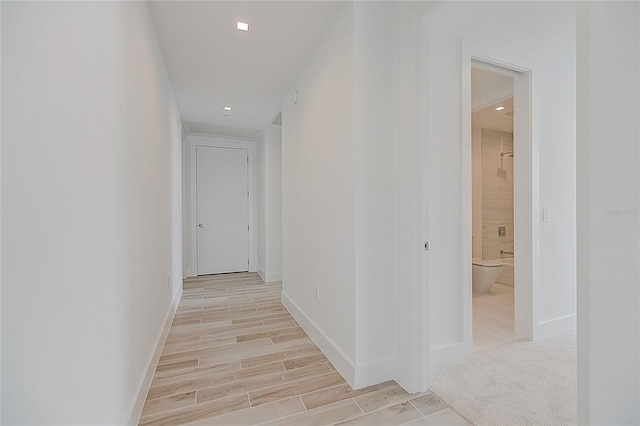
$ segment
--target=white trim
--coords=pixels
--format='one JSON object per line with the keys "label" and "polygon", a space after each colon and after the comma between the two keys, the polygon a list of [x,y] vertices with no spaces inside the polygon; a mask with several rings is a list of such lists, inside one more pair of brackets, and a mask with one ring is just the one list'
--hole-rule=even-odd
{"label": "white trim", "polygon": [[267,273],[265,278],[265,282],[273,282],[282,281],[282,272],[270,272],[268,273]]}
{"label": "white trim", "polygon": [[459,342],[444,346],[434,348],[430,351],[431,359],[431,366],[442,366],[459,362],[469,358],[469,352],[464,343]]}
{"label": "white trim", "polygon": [[[460,123],[461,127],[460,136],[461,190],[461,220],[460,229],[461,261],[460,266],[462,272],[461,276],[463,283],[461,287],[462,313],[462,340],[461,345],[462,357],[469,356],[473,353],[472,282],[472,258],[473,244],[471,236],[473,235],[472,226],[472,134],[471,72],[472,55],[465,40],[461,40],[460,49],[461,53],[460,110]],[[432,357],[432,367],[438,365]],[[427,144],[432,143],[430,138]]]}
{"label": "white trim", "polygon": [[[428,187],[426,170],[422,167],[427,157],[427,147],[421,142],[429,130],[420,124],[428,115],[427,79],[425,74],[427,61],[426,52],[427,41],[424,29],[424,17],[441,6],[441,2],[423,1],[418,3],[406,3],[398,7],[406,7],[399,20],[401,32],[397,35],[400,44],[396,46],[399,55],[396,59],[395,75],[396,91],[400,93],[394,100],[394,111],[408,111],[410,127],[400,126],[396,128],[396,139],[409,141],[395,152],[397,170],[405,170],[406,178],[397,180],[398,208],[395,213],[398,221],[395,225],[402,232],[396,236],[396,281],[400,283],[399,289],[398,348],[395,381],[409,393],[421,392],[429,388],[430,342],[429,293],[426,284],[429,268],[429,253],[424,251],[423,245],[428,239],[425,195]],[[407,152],[411,154],[412,162],[409,168],[403,162]]]}
{"label": "white trim", "polygon": [[167,338],[180,301],[182,296],[183,290],[181,285],[173,299],[166,316],[163,327],[160,332],[156,341],[155,349],[151,356],[147,365],[147,370],[138,387],[137,395],[133,402],[128,415],[123,424],[130,425],[138,425],[149,389],[163,349]]}
{"label": "white trim", "polygon": [[537,324],[537,315],[535,291],[539,286],[539,221],[539,146],[534,134],[532,111],[533,98],[532,87],[532,67],[514,78],[514,233],[519,236],[514,240],[514,330],[516,336],[532,339],[536,337],[534,324]]}
{"label": "white trim", "polygon": [[353,388],[356,388],[356,372],[354,364],[322,331],[298,306],[293,300],[289,298],[283,290],[281,297],[282,304],[304,330],[311,339],[331,362],[338,371]]}
{"label": "white trim", "polygon": [[[514,101],[518,110],[515,125],[518,141],[516,188],[518,208],[516,214],[516,233],[520,236],[516,245],[515,273],[518,284],[516,293],[516,334],[530,339],[534,338],[535,311],[534,306],[535,300],[533,291],[537,279],[538,259],[538,147],[533,136],[531,84],[531,61],[527,52],[509,45],[500,45],[477,38],[470,40],[461,39],[461,100],[460,159],[462,172],[461,205],[461,233],[459,265],[463,282],[461,289],[461,341],[429,350],[431,367],[462,360],[470,356],[473,352],[471,270],[472,246],[471,237],[471,193],[471,80],[470,71],[472,59],[509,70],[514,74]],[[424,46],[423,50],[414,48],[412,66],[416,67],[419,78],[416,89],[419,104],[420,120],[419,141],[427,141],[420,157],[426,160],[419,163],[419,176],[427,176],[426,171],[430,143],[436,143],[430,131],[428,88],[423,80],[428,74],[428,62],[429,50]],[[438,224],[431,223],[429,210],[426,203],[431,183],[427,181],[424,190],[419,196],[422,200],[426,228],[424,234],[428,242],[430,231]],[[428,318],[429,295],[432,282],[427,267],[424,282],[427,296],[425,306]],[[428,332],[416,337],[418,344],[430,348],[430,336]],[[411,313],[415,322],[424,321],[423,309],[418,309]],[[415,369],[414,374],[426,374],[424,381],[429,382],[429,370]],[[423,35],[419,45],[428,46],[427,39]],[[414,296],[418,297],[419,292],[409,292]],[[422,20],[427,21],[430,16],[424,15]],[[409,325],[405,318],[402,323]]]}
{"label": "white trim", "polygon": [[257,268],[257,274],[261,277],[264,282],[267,282],[266,277],[266,272],[264,268],[260,265],[258,265]]}
{"label": "white trim", "polygon": [[[394,379],[399,362],[398,358],[389,358],[373,362],[358,364],[356,371],[356,377],[353,389],[359,389]],[[361,379],[366,377],[366,380]]]}
{"label": "white trim", "polygon": [[181,149],[182,151],[182,197],[183,208],[182,213],[183,221],[182,226],[183,274],[183,279],[196,276],[196,272],[192,268],[191,260],[193,255],[190,240],[191,242],[190,211],[191,201],[192,197],[190,185],[190,172],[191,150],[188,142],[183,138]]}
{"label": "white trim", "polygon": [[258,265],[257,270],[258,275],[262,278],[263,281],[268,283],[271,282],[275,282],[282,281],[282,273],[281,271],[273,272],[266,272],[264,268],[260,265]]}
{"label": "white trim", "polygon": [[[538,262],[537,250],[539,235],[535,214],[538,207],[538,146],[532,142],[531,95],[531,66],[525,58],[510,54],[511,49],[477,39],[472,40],[462,40],[461,51],[462,76],[461,143],[463,177],[462,182],[462,256],[460,261],[463,269],[464,290],[463,299],[463,342],[466,352],[469,356],[473,353],[471,272],[472,244],[470,237],[472,211],[471,204],[472,192],[471,175],[471,90],[470,71],[472,62],[477,61],[497,67],[512,74],[514,81],[514,129],[514,172],[514,232],[518,237],[515,242],[514,271],[516,286],[514,299],[515,317],[515,335],[533,340],[534,335],[533,324],[535,323],[534,292],[536,285]],[[438,365],[432,362],[432,366]]]}
{"label": "white trim", "polygon": [[189,231],[188,235],[190,251],[188,251],[189,259],[187,263],[187,276],[197,276],[197,233],[196,224],[197,220],[196,201],[196,152],[197,146],[202,146],[224,148],[239,148],[248,150],[249,164],[248,170],[249,176],[248,182],[249,186],[249,264],[248,268],[249,272],[257,272],[257,227],[257,198],[256,194],[257,182],[257,172],[256,167],[257,149],[255,140],[229,137],[213,137],[191,134],[186,137],[189,148],[189,194],[188,207],[189,213],[187,217]]}
{"label": "white trim", "polygon": [[554,336],[568,331],[577,330],[577,316],[573,314],[545,321],[539,322],[537,327],[539,335],[543,337],[549,337]]}
{"label": "white trim", "polygon": [[208,133],[192,132],[190,131],[187,136],[188,137],[192,136],[206,139],[210,139],[232,141],[238,141],[242,142],[252,140],[255,136],[249,136],[245,137],[243,136],[235,136],[222,134]]}

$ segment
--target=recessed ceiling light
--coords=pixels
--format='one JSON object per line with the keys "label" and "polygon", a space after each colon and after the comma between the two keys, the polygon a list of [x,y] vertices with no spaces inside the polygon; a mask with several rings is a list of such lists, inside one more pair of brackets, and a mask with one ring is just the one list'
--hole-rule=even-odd
{"label": "recessed ceiling light", "polygon": [[232,109],[232,107],[230,106],[224,106],[224,110],[227,111],[231,111]]}
{"label": "recessed ceiling light", "polygon": [[495,111],[501,111],[505,109],[505,107],[503,106],[499,106],[495,108]]}
{"label": "recessed ceiling light", "polygon": [[239,30],[247,32],[249,31],[249,24],[245,22],[239,21],[237,21],[236,24],[236,29]]}

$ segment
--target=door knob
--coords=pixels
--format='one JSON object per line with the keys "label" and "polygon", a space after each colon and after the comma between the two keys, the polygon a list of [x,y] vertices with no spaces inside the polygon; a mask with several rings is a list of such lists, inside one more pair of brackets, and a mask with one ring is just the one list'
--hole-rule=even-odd
{"label": "door knob", "polygon": [[206,228],[207,226],[203,224],[198,224],[198,227],[202,229],[202,228]]}

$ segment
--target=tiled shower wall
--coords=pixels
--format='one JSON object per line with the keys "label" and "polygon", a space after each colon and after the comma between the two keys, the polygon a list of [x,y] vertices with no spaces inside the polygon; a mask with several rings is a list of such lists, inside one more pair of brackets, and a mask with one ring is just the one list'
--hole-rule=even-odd
{"label": "tiled shower wall", "polygon": [[[507,155],[500,157],[500,152],[513,152],[513,134],[487,129],[482,129],[482,225],[483,229],[482,258],[487,259],[497,259],[503,257],[512,257],[512,255],[501,255],[499,250],[514,252],[514,221],[513,186],[514,158]],[[504,225],[506,232],[506,236],[499,236],[499,229]]]}

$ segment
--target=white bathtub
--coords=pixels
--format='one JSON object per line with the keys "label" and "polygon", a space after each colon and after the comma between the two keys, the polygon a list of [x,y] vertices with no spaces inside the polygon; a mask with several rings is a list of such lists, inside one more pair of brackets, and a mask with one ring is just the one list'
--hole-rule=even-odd
{"label": "white bathtub", "polygon": [[490,261],[503,264],[503,269],[502,273],[495,282],[498,283],[514,287],[514,258],[512,257],[511,258],[491,259]]}

